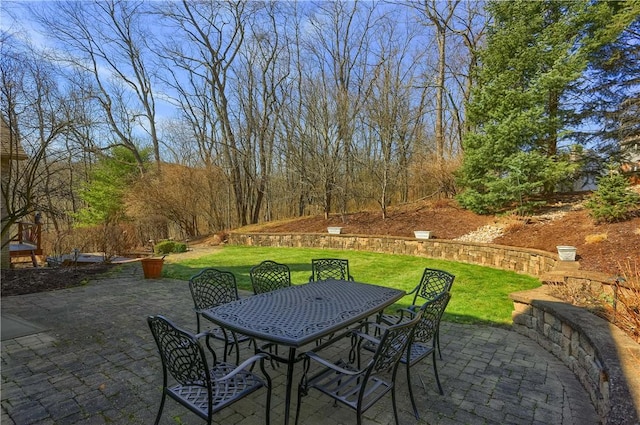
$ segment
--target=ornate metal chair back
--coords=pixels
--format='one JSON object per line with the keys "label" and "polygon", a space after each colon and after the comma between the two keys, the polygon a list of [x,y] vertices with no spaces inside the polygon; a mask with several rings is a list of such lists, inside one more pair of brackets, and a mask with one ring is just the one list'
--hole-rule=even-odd
{"label": "ornate metal chair back", "polygon": [[239,299],[235,277],[232,273],[212,268],[207,268],[198,273],[190,279],[189,285],[196,309],[199,310],[210,308]]}
{"label": "ornate metal chair back", "polygon": [[425,303],[420,309],[422,317],[415,329],[413,337],[413,342],[421,342],[425,343],[433,340],[435,345],[434,337],[436,337],[441,319],[452,295],[448,291],[442,293],[432,300]]}
{"label": "ornate metal chair back", "polygon": [[343,280],[354,280],[349,271],[349,264],[347,259],[323,258],[325,259],[312,259],[312,274],[309,280],[317,282],[330,279]]}
{"label": "ornate metal chair back", "polygon": [[290,270],[287,265],[275,262],[270,260],[266,260],[255,266],[250,269],[250,276],[254,292],[256,294],[267,292],[286,287],[291,286],[291,281]]}
{"label": "ornate metal chair back", "polygon": [[450,291],[455,278],[456,277],[452,274],[442,270],[433,269],[429,268],[425,268],[419,286],[414,296],[413,305],[417,304],[418,297],[425,299],[427,301],[437,298],[440,294]]}

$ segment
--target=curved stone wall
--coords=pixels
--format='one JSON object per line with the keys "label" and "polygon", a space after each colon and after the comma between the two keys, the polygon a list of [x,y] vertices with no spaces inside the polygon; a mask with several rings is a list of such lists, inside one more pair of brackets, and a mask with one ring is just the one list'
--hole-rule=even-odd
{"label": "curved stone wall", "polygon": [[509,294],[514,303],[513,322],[513,329],[531,338],[564,362],[572,371],[583,385],[590,395],[591,400],[605,425],[637,425],[640,417],[640,345],[615,326],[584,309],[563,302],[547,294],[544,287]]}
{"label": "curved stone wall", "polygon": [[506,246],[478,243],[473,243],[434,239],[418,240],[414,238],[391,237],[360,235],[297,234],[255,233],[229,233],[229,243],[236,245],[260,246],[299,247],[352,250],[358,250],[374,252],[410,255],[468,263],[514,271],[535,276],[540,276],[554,268],[557,261],[557,255],[544,251]]}

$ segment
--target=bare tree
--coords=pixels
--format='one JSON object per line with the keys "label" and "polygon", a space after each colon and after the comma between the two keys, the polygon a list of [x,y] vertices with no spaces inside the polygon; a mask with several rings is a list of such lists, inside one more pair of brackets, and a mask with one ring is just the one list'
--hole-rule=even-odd
{"label": "bare tree", "polygon": [[242,75],[242,81],[237,82],[238,101],[241,113],[238,122],[241,131],[246,161],[245,175],[247,179],[247,192],[250,196],[250,223],[258,223],[273,170],[276,132],[282,118],[283,86],[289,75],[287,57],[281,58],[289,52],[282,42],[277,17],[277,3],[268,3],[264,10],[264,14],[254,14],[248,18],[250,31],[248,35],[246,47],[239,56],[239,66],[235,67],[237,75]]}
{"label": "bare tree", "polygon": [[462,102],[451,101],[459,128],[459,140],[462,140],[465,134],[470,130],[468,122],[465,118],[464,107],[470,101],[471,91],[475,81],[475,75],[479,66],[479,51],[485,36],[488,22],[483,9],[480,3],[476,1],[468,1],[464,3],[464,11],[456,10],[455,19],[450,22],[448,29],[461,38],[466,50],[457,49],[458,53],[457,58],[467,65],[461,66],[457,72],[452,66],[452,74],[462,94]]}
{"label": "bare tree", "polygon": [[52,206],[49,190],[53,191],[52,183],[54,173],[61,171],[57,165],[66,152],[55,145],[68,130],[71,123],[64,110],[66,101],[58,90],[56,81],[51,72],[51,65],[36,55],[35,51],[28,46],[20,46],[13,37],[6,36],[0,45],[0,112],[3,123],[3,138],[8,138],[8,146],[15,147],[22,146],[27,155],[25,161],[9,161],[3,165],[2,198],[3,202],[2,233],[3,246],[10,240],[6,237],[12,230],[12,226],[22,219]]}
{"label": "bare tree", "polygon": [[[226,1],[208,4],[184,2],[180,5],[171,3],[162,8],[162,14],[177,28],[171,42],[164,46],[166,57],[175,66],[188,74],[187,78],[177,74],[171,86],[180,87],[180,102],[195,131],[195,136],[204,149],[216,153],[215,160],[227,171],[235,200],[235,215],[240,225],[259,220],[272,166],[276,129],[280,121],[281,87],[287,77],[288,57],[282,65],[280,57],[286,50],[280,39],[281,25],[277,16],[279,3],[253,3]],[[183,80],[188,81],[189,91],[184,89]]]}
{"label": "bare tree", "polygon": [[[419,69],[416,65],[423,61],[422,53],[412,50],[414,35],[409,27],[398,29],[393,19],[385,19],[376,29],[376,43],[380,50],[373,55],[377,64],[373,77],[372,90],[366,101],[366,115],[363,119],[368,130],[361,158],[367,162],[365,167],[371,179],[364,179],[372,185],[372,194],[381,209],[383,219],[387,217],[387,209],[394,197],[405,201],[408,188],[408,177],[406,173],[415,141],[420,132],[425,104],[425,87],[416,92]],[[368,193],[365,185],[360,192]]]}
{"label": "bare tree", "polygon": [[318,129],[322,138],[320,146],[324,146],[323,153],[320,163],[337,165],[341,168],[332,167],[323,174],[324,208],[325,218],[331,212],[334,194],[339,196],[341,213],[345,214],[351,194],[353,136],[356,118],[362,110],[364,101],[371,89],[369,75],[369,52],[371,48],[370,39],[375,23],[375,3],[362,3],[356,2],[342,2],[318,3],[308,21],[312,29],[305,40],[305,46],[309,53],[310,65],[317,68],[317,72],[310,72],[305,76],[308,81],[318,80],[319,84],[313,94],[320,97],[305,99],[305,103],[316,102],[319,110],[325,117],[316,122],[322,124]]}
{"label": "bare tree", "polygon": [[438,64],[436,82],[436,105],[435,109],[436,117],[435,131],[436,147],[436,159],[440,162],[444,161],[445,155],[445,102],[446,88],[445,84],[447,63],[447,39],[450,32],[448,26],[461,0],[447,0],[446,7],[442,8],[442,3],[435,0],[424,0],[414,5],[425,17],[428,23],[435,27],[435,33],[438,46]]}
{"label": "bare tree", "polygon": [[[49,38],[57,41],[59,49],[53,59],[70,65],[79,72],[69,80],[84,91],[87,100],[94,100],[100,105],[104,123],[109,129],[109,146],[100,145],[104,140],[91,140],[90,148],[96,150],[107,149],[112,146],[121,145],[132,151],[142,170],[143,161],[139,151],[140,144],[135,134],[141,129],[146,132],[153,147],[156,162],[160,161],[159,143],[157,130],[156,103],[153,88],[154,75],[149,66],[148,50],[145,39],[152,32],[143,25],[144,2],[138,1],[127,1],[112,0],[108,1],[46,3],[45,7],[32,8],[32,12],[45,29]],[[87,87],[85,75],[90,75],[93,83]]]}
{"label": "bare tree", "polygon": [[245,9],[248,4],[241,2],[193,3],[184,0],[181,4],[167,4],[162,11],[163,15],[175,25],[176,30],[169,44],[165,45],[166,56],[173,58],[174,65],[187,72],[192,80],[198,84],[207,100],[204,104],[212,106],[216,119],[209,133],[220,149],[234,194],[236,215],[240,225],[247,225],[249,208],[244,181],[243,153],[238,129],[233,125],[233,115],[236,104],[232,104],[232,89],[229,83],[232,76],[231,67],[244,44],[245,34]]}

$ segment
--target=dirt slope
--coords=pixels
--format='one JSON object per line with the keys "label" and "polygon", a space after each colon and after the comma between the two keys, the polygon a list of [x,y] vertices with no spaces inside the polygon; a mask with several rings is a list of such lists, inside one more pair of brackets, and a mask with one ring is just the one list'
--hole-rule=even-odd
{"label": "dirt slope", "polygon": [[620,273],[619,264],[628,261],[640,267],[640,217],[620,223],[596,225],[581,206],[582,198],[574,197],[558,201],[531,217],[522,218],[512,217],[480,216],[460,208],[453,201],[421,202],[390,210],[387,219],[383,220],[379,211],[359,212],[343,217],[336,215],[326,220],[322,216],[310,217],[246,228],[242,230],[263,232],[290,233],[326,232],[327,226],[341,226],[346,234],[381,235],[412,237],[414,230],[431,230],[433,237],[441,239],[458,239],[540,249],[555,253],[558,245],[576,245],[581,270],[599,271],[615,275]]}

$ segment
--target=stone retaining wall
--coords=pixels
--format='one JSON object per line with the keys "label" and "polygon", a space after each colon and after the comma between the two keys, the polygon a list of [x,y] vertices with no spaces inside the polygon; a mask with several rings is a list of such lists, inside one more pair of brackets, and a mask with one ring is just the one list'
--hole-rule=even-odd
{"label": "stone retaining wall", "polygon": [[557,255],[544,251],[506,246],[433,239],[419,240],[412,238],[352,235],[305,234],[231,233],[229,237],[229,243],[235,245],[261,246],[299,247],[354,250],[409,255],[447,260],[468,263],[514,271],[535,276],[540,276],[554,268],[557,261]]}

